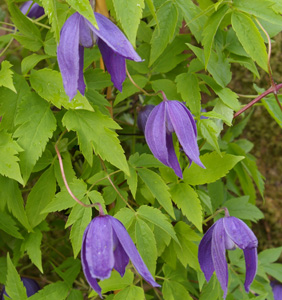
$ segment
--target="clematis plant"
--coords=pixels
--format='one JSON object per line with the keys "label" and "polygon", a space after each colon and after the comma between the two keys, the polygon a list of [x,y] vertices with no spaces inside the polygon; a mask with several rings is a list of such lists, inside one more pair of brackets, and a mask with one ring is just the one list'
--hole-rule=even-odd
{"label": "clematis plant", "polygon": [[225,217],[218,220],[212,226],[205,234],[199,245],[198,257],[201,269],[204,273],[206,280],[209,281],[214,271],[220,283],[221,287],[224,292],[224,299],[226,298],[228,283],[228,266],[226,260],[226,250],[233,250],[237,247],[243,250],[245,258],[246,270],[246,276],[244,285],[246,292],[249,292],[250,285],[253,281],[257,271],[257,251],[258,241],[256,237],[249,227],[244,222],[237,218],[230,216],[227,208],[224,208],[225,212]]}
{"label": "clematis plant", "polygon": [[94,13],[99,29],[95,28],[90,22],[78,13],[74,13],[65,23],[61,30],[60,42],[57,49],[58,62],[63,79],[64,88],[70,100],[76,95],[78,89],[83,96],[85,92],[85,85],[83,77],[83,68],[84,48],[90,48],[96,42],[100,50],[106,67],[111,76],[111,79],[115,87],[122,92],[122,84],[126,77],[126,58],[134,61],[141,62],[142,60],[132,46],[120,29],[107,18],[99,13]]}
{"label": "clematis plant", "polygon": [[40,6],[32,1],[27,1],[22,5],[20,9],[23,14],[26,14],[27,12],[27,16],[30,18],[38,18],[43,15],[44,15],[44,8]]}
{"label": "clematis plant", "polygon": [[182,171],[175,152],[173,145],[172,133],[175,132],[182,147],[191,164],[193,161],[201,167],[205,168],[199,157],[199,149],[197,143],[197,130],[195,121],[191,113],[184,104],[176,100],[168,100],[162,91],[164,101],[155,107],[151,112],[146,123],[145,132],[145,137],[148,145],[154,156],[164,164],[172,168],[178,177],[182,178]]}
{"label": "clematis plant", "polygon": [[103,280],[109,278],[113,268],[123,276],[130,259],[138,272],[144,279],[154,287],[161,287],[153,278],[130,237],[122,223],[115,218],[109,215],[104,215],[102,208],[100,206],[100,215],[93,219],[87,227],[84,233],[81,252],[82,267],[86,278],[90,285],[99,295],[102,299],[101,288],[97,283],[97,279]]}

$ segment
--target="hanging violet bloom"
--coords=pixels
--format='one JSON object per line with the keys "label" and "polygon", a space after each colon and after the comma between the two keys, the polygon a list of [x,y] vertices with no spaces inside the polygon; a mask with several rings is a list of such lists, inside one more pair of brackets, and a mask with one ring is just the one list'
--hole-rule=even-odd
{"label": "hanging violet bloom", "polygon": [[209,281],[214,271],[220,283],[221,287],[224,292],[224,299],[226,298],[228,283],[228,266],[226,260],[226,250],[233,250],[237,247],[243,250],[245,258],[246,270],[246,276],[244,285],[246,292],[249,292],[250,285],[253,281],[257,271],[257,251],[258,241],[256,237],[249,227],[241,220],[229,215],[227,208],[225,208],[225,217],[220,219],[213,224],[211,228],[206,232],[199,245],[198,256],[201,269],[204,273],[206,280]]}
{"label": "hanging violet bloom", "polygon": [[99,295],[102,299],[101,289],[97,282],[97,279],[103,280],[109,278],[113,268],[120,273],[122,277],[125,273],[125,269],[128,264],[130,259],[138,272],[144,279],[154,287],[161,287],[153,278],[147,267],[143,261],[139,253],[124,226],[119,220],[109,215],[104,215],[101,206],[100,208],[100,215],[94,218],[87,227],[84,233],[81,252],[82,265],[85,276],[89,284]]}
{"label": "hanging violet bloom", "polygon": [[60,42],[57,49],[58,61],[61,72],[63,78],[63,82],[66,93],[72,101],[78,90],[84,95],[85,89],[85,85],[83,77],[83,69],[84,47],[89,48],[96,42],[100,50],[106,67],[111,76],[111,79],[115,87],[122,92],[122,84],[126,77],[126,64],[125,59],[130,59],[141,63],[142,60],[136,52],[133,47],[118,27],[107,18],[99,13],[94,13],[99,29],[95,28],[90,22],[78,13],[74,13],[65,23],[61,30]]}
{"label": "hanging violet bloom", "polygon": [[281,300],[282,298],[282,284],[276,281],[272,281],[274,282],[271,282],[272,292],[273,292],[274,300]]}
{"label": "hanging violet bloom", "polygon": [[147,143],[154,156],[165,165],[172,168],[177,176],[182,178],[182,171],[179,163],[177,159],[173,145],[172,133],[175,132],[182,147],[191,164],[193,161],[201,167],[205,168],[199,157],[199,149],[197,143],[197,131],[195,121],[191,113],[184,104],[176,100],[168,100],[162,91],[164,101],[155,107],[150,114],[146,123],[145,136]]}
{"label": "hanging violet bloom", "polygon": [[[27,1],[22,5],[20,9],[21,11],[24,15],[26,14],[29,9],[27,16],[30,18],[38,18],[45,14],[44,10],[45,9],[32,1]],[[33,6],[30,9],[30,7],[31,5]],[[33,3],[33,5],[31,4]]]}

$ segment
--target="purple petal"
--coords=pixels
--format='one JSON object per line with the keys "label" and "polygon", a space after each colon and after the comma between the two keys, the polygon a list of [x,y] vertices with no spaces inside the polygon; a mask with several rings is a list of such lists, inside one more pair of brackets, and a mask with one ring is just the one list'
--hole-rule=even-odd
{"label": "purple petal", "polygon": [[76,13],[70,16],[63,26],[61,32],[60,42],[57,51],[58,61],[63,80],[64,88],[71,101],[77,92],[79,75],[80,71],[81,72],[80,68],[81,66],[79,56],[79,34],[80,14]]}
{"label": "purple petal", "polygon": [[173,144],[173,141],[172,134],[166,134],[166,144],[168,152],[168,159],[169,163],[168,166],[172,168],[177,176],[181,178],[183,178],[182,171],[176,155],[175,152]]}
{"label": "purple petal", "polygon": [[102,280],[110,277],[112,270],[114,266],[113,243],[113,234],[111,225],[110,216],[98,216],[91,221],[86,238],[85,243],[85,252],[86,256],[85,259],[88,265],[90,273],[93,278],[97,278]]}
{"label": "purple petal", "polygon": [[149,283],[154,287],[159,287],[161,286],[157,283],[156,283],[144,262],[143,261],[139,253],[124,226],[121,222],[113,217],[110,217],[113,229],[116,234],[118,239],[124,250],[132,262],[139,274]]}
{"label": "purple petal", "polygon": [[221,287],[224,292],[224,299],[226,298],[228,283],[228,268],[226,260],[225,239],[225,231],[223,225],[223,219],[219,219],[215,224],[214,229],[212,235],[212,242],[211,251],[213,263],[215,269],[216,275],[220,283]]}
{"label": "purple petal", "polygon": [[252,248],[250,249],[248,248],[243,250],[245,258],[246,270],[246,277],[244,285],[245,287],[246,292],[250,292],[249,291],[250,286],[254,279],[256,275],[257,269],[258,258],[257,257],[257,248]]}
{"label": "purple petal", "polygon": [[193,161],[200,166],[204,168],[204,166],[200,160],[199,155],[199,149],[197,143],[197,134],[195,128],[195,123],[194,119],[192,120],[188,110],[185,106],[178,101],[174,100],[169,101],[165,101],[167,109],[168,116],[173,126],[174,130],[183,149],[186,155]]}
{"label": "purple petal", "polygon": [[84,55],[84,50],[83,46],[79,45],[79,68],[78,85],[78,89],[83,96],[85,93],[85,88],[86,86],[84,80],[83,73]]}
{"label": "purple petal", "polygon": [[143,61],[136,52],[133,47],[119,28],[106,17],[98,13],[95,13],[95,17],[99,28],[99,30],[94,27],[90,22],[86,20],[86,21],[93,32],[109,46],[113,51],[127,59],[133,60],[139,62]]}
{"label": "purple petal", "polygon": [[80,15],[80,23],[79,27],[80,29],[79,33],[80,39],[79,37],[80,44],[84,47],[89,48],[93,46],[94,42],[93,34],[84,17]]}
{"label": "purple petal", "polygon": [[23,278],[20,279],[22,280],[24,287],[25,285],[27,296],[30,297],[36,293],[40,290],[40,287],[36,281],[32,279],[23,277]]}
{"label": "purple petal", "polygon": [[[44,15],[44,8],[40,6],[36,3],[34,3],[33,2],[34,1],[27,1],[22,5],[20,9],[21,11],[24,15],[26,14],[28,10],[29,10],[27,16],[30,18],[38,18],[43,15]],[[30,7],[32,3],[33,4],[31,8]]]}
{"label": "purple petal", "polygon": [[215,222],[208,230],[203,237],[199,245],[198,254],[198,258],[201,269],[203,272],[207,281],[209,281],[215,269],[214,268],[212,257],[211,249],[212,243],[212,235],[216,224]]}
{"label": "purple petal", "polygon": [[141,131],[145,132],[145,127],[149,116],[151,112],[155,107],[154,105],[145,105],[147,106],[143,106],[140,110],[137,119],[137,123],[138,127]]}
{"label": "purple petal", "polygon": [[114,269],[118,271],[121,276],[123,277],[125,272],[125,269],[129,262],[129,258],[125,251],[120,243],[119,241],[114,252],[114,257],[115,261],[114,265]]}
{"label": "purple petal", "polygon": [[272,289],[274,298],[274,300],[281,300],[282,298],[282,285],[277,282],[271,282]]}
{"label": "purple petal", "polygon": [[99,38],[97,42],[99,48],[103,58],[106,67],[111,76],[111,80],[116,88],[121,92],[122,90],[122,84],[124,81],[126,77],[126,67],[125,58],[114,51],[101,39]]}
{"label": "purple petal", "polygon": [[227,234],[231,239],[239,248],[244,249],[249,248],[253,248],[258,246],[258,242],[256,237],[250,228],[242,221],[241,220],[234,217],[226,217],[224,218],[223,219],[223,223],[225,230]]}
{"label": "purple petal", "polygon": [[86,278],[88,282],[92,289],[96,291],[99,294],[100,298],[103,298],[101,292],[101,288],[98,284],[96,279],[93,277],[92,276],[90,272],[88,263],[86,257],[86,242],[87,236],[91,222],[87,227],[84,233],[82,245],[81,254],[81,259],[83,271]]}

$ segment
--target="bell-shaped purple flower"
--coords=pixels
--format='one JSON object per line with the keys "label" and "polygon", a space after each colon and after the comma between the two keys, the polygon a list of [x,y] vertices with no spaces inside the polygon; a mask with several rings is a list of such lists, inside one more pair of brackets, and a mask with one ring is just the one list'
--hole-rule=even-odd
{"label": "bell-shaped purple flower", "polygon": [[[30,297],[36,293],[40,290],[40,287],[36,281],[32,279],[23,277],[21,279],[26,289],[27,297]],[[0,300],[4,300],[4,295],[8,297],[9,297],[6,292],[5,289],[5,285],[3,288],[0,296]]]}
{"label": "bell-shaped purple flower", "polygon": [[139,62],[143,60],[141,59],[125,36],[116,25],[112,23],[109,19],[98,13],[94,13],[99,29],[95,28],[88,20],[78,13],[74,13],[65,23],[61,30],[60,42],[57,49],[58,61],[61,72],[63,78],[63,82],[66,93],[71,100],[76,94],[78,89],[84,96],[85,89],[85,85],[83,77],[83,67],[84,47],[92,47],[96,41],[100,50],[106,67],[111,76],[111,79],[115,87],[122,92],[122,84],[126,77],[126,59],[133,60]]}
{"label": "bell-shaped purple flower", "polygon": [[204,273],[206,280],[209,281],[214,271],[216,272],[216,275],[224,292],[224,299],[226,298],[228,283],[228,267],[226,259],[226,250],[233,250],[237,247],[243,250],[245,258],[246,270],[246,276],[244,285],[246,292],[249,292],[249,288],[255,277],[257,270],[257,251],[258,241],[256,237],[249,227],[242,221],[235,217],[229,216],[228,210],[225,209],[226,213],[225,217],[218,220],[212,226],[205,234],[199,245],[198,257],[201,269]]}
{"label": "bell-shaped purple flower", "polygon": [[184,104],[176,100],[167,100],[163,92],[164,101],[155,107],[150,114],[146,123],[145,136],[148,146],[155,157],[164,164],[172,168],[178,177],[182,178],[182,171],[179,163],[177,159],[173,145],[172,133],[175,132],[182,147],[191,164],[193,161],[201,167],[205,168],[199,157],[199,149],[197,143],[197,130],[195,121],[191,113]]}
{"label": "bell-shaped purple flower", "polygon": [[[26,14],[29,9],[27,16],[30,18],[38,18],[45,14],[44,10],[45,9],[32,1],[27,1],[22,5],[20,9],[21,11],[24,15]],[[33,6],[30,9],[30,7],[31,5]],[[33,5],[31,4],[33,3]]]}
{"label": "bell-shaped purple flower", "polygon": [[125,272],[125,269],[130,259],[138,272],[144,279],[154,287],[160,287],[159,283],[156,283],[140,255],[124,226],[120,221],[109,215],[100,215],[92,220],[86,229],[84,233],[81,252],[82,267],[86,278],[91,287],[102,297],[101,293],[101,289],[97,282],[97,279],[103,280],[110,277],[113,268],[123,276]]}
{"label": "bell-shaped purple flower", "polygon": [[272,289],[274,300],[281,300],[282,298],[282,284],[276,281],[272,282],[271,283]]}

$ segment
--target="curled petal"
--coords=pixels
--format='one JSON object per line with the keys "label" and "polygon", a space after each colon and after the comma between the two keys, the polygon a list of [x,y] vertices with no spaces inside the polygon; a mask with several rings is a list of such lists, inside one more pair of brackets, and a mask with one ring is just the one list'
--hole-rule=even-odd
{"label": "curled petal", "polygon": [[246,292],[250,292],[249,291],[250,286],[254,279],[257,271],[257,265],[258,261],[257,254],[257,248],[247,248],[243,250],[245,258],[246,270],[246,276],[244,285]]}
{"label": "curled petal", "polygon": [[172,168],[177,176],[181,178],[183,177],[181,168],[179,163],[174,149],[173,142],[172,134],[166,134],[166,145],[168,153],[168,166]]}
{"label": "curled petal", "polygon": [[83,76],[83,72],[84,54],[84,50],[83,46],[79,45],[79,66],[78,83],[78,89],[83,96],[85,92],[85,87],[86,87]]}
{"label": "curled petal", "polygon": [[139,274],[149,283],[154,287],[159,287],[161,286],[157,283],[156,283],[144,262],[143,261],[133,242],[125,228],[123,224],[118,220],[112,217],[110,217],[111,219],[112,227],[118,239],[124,250],[132,262]]}
{"label": "curled petal", "polygon": [[207,281],[209,281],[215,269],[214,268],[212,257],[211,246],[212,248],[212,237],[214,229],[216,224],[213,225],[213,226],[209,228],[207,232],[206,232],[199,245],[198,256],[198,258],[201,269],[203,272]]}
{"label": "curled petal", "polygon": [[226,260],[225,239],[225,231],[223,225],[223,219],[219,219],[216,223],[212,234],[212,245],[211,249],[213,264],[215,269],[216,275],[220,283],[221,287],[224,292],[224,299],[226,298],[228,283],[228,268]]}
{"label": "curled petal", "polygon": [[129,262],[129,258],[125,251],[119,241],[117,245],[117,246],[114,252],[114,257],[115,261],[114,265],[114,269],[119,272],[119,273],[123,278],[125,271],[125,269]]}
{"label": "curled petal", "polygon": [[258,246],[258,242],[256,237],[252,231],[244,222],[239,219],[235,217],[226,217],[224,218],[223,219],[223,223],[225,230],[227,234],[230,238],[239,248],[244,249],[249,248],[253,248]]}
{"label": "curled petal", "polygon": [[80,40],[79,38],[80,44],[84,47],[89,48],[93,46],[94,42],[93,34],[84,17],[80,15],[80,24],[79,26],[80,30],[79,35],[80,33]]}

